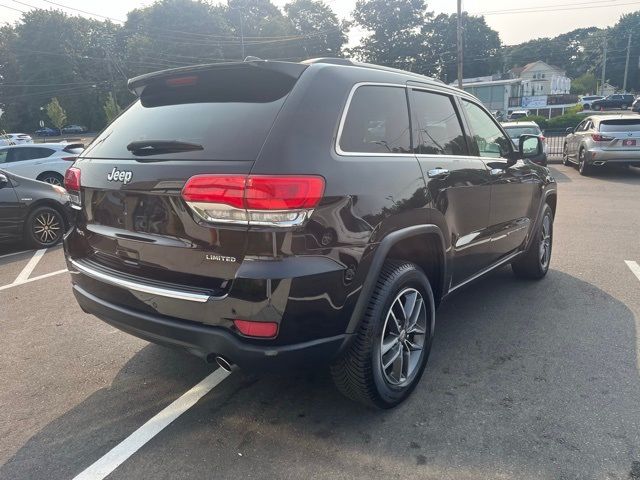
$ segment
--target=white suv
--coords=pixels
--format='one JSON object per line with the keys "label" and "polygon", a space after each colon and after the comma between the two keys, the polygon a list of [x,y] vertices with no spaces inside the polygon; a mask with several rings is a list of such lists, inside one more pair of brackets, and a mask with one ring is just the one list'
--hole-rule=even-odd
{"label": "white suv", "polygon": [[44,143],[40,144],[25,144],[0,147],[0,168],[15,174],[57,185],[63,185],[64,175],[66,171],[76,159],[77,155],[83,151],[85,145],[77,143]]}
{"label": "white suv", "polygon": [[590,110],[591,106],[591,105],[594,101],[603,99],[605,97],[598,95],[591,95],[589,96],[584,96],[580,97],[579,104],[581,104],[584,110]]}
{"label": "white suv", "polygon": [[22,133],[9,133],[0,135],[0,146],[12,145],[23,144],[29,144],[33,143],[33,139],[30,135]]}

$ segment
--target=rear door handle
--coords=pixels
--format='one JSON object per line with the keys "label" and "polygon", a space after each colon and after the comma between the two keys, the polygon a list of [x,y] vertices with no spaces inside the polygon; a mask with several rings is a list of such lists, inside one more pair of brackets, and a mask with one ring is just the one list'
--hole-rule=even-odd
{"label": "rear door handle", "polygon": [[438,167],[439,168],[432,169],[427,172],[428,177],[431,178],[443,178],[447,176],[450,173],[448,169],[446,169]]}

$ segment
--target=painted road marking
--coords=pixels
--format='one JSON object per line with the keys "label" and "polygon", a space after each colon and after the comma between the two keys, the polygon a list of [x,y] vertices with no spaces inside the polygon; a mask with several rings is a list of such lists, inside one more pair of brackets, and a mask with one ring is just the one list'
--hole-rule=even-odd
{"label": "painted road marking", "polygon": [[14,252],[6,254],[0,255],[0,259],[8,257],[26,253],[30,252],[32,250],[26,250],[28,251],[24,251]]}
{"label": "painted road marking", "polygon": [[637,262],[633,261],[625,260],[625,262],[632,272],[638,279],[640,282],[640,266]]}
{"label": "painted road marking", "polygon": [[50,277],[56,275],[67,272],[67,268],[62,270],[59,270],[28,279],[18,283],[14,282],[8,285],[0,286],[0,291],[15,287],[42,279]]}
{"label": "painted road marking", "polygon": [[106,477],[144,445],[181,415],[194,405],[205,395],[226,378],[231,373],[219,368],[206,377],[200,382],[144,424],[105,455],[74,478],[73,480],[100,480]]}
{"label": "painted road marking", "polygon": [[44,248],[36,251],[33,256],[25,266],[14,281],[13,284],[18,284],[22,283],[27,280],[37,265],[44,255],[48,249]]}

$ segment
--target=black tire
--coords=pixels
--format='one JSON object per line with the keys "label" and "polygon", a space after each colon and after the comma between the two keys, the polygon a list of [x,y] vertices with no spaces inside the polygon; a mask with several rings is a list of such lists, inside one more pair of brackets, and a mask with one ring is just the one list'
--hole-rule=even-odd
{"label": "black tire", "polygon": [[[553,213],[549,205],[545,204],[542,213],[541,221],[534,235],[534,237],[527,251],[512,263],[512,270],[517,277],[529,279],[541,279],[547,274],[551,258],[553,242]],[[543,243],[544,245],[544,257],[543,254]]]}
{"label": "black tire", "polygon": [[592,168],[586,160],[585,150],[582,146],[579,151],[578,160],[578,168],[580,175],[585,176],[589,176],[591,172]]}
{"label": "black tire", "polygon": [[65,224],[64,219],[61,213],[52,207],[44,206],[34,209],[28,216],[25,225],[25,237],[30,246],[37,249],[50,247],[61,241],[65,230]]}
{"label": "black tire", "polygon": [[47,183],[60,186],[64,186],[64,177],[60,174],[56,172],[45,172],[38,176],[37,180]]}
{"label": "black tire", "polygon": [[[335,384],[340,392],[349,398],[369,406],[386,409],[394,407],[406,399],[418,384],[427,362],[433,336],[434,318],[434,300],[429,281],[424,273],[415,264],[402,261],[388,260],[384,264],[360,324],[353,340],[347,351],[331,365],[331,373]],[[423,334],[411,333],[412,328],[401,320],[394,322],[393,312],[403,312],[407,304],[402,303],[403,294],[409,295],[416,291],[423,300],[418,308],[418,300],[413,302],[420,316],[424,312],[424,330]],[[389,348],[383,353],[383,340],[395,337],[394,347]],[[393,381],[398,360],[400,364],[397,382]],[[404,380],[402,378],[406,360],[407,370]],[[421,343],[421,350],[411,349]],[[388,360],[389,365],[385,368],[382,364]],[[398,310],[399,302],[405,306]]]}
{"label": "black tire", "polygon": [[586,104],[583,106],[583,110],[590,110],[590,106],[591,108],[590,104]]}
{"label": "black tire", "polygon": [[570,162],[568,154],[568,144],[565,143],[563,149],[563,156],[562,161],[563,165],[568,166],[572,165],[572,162]]}

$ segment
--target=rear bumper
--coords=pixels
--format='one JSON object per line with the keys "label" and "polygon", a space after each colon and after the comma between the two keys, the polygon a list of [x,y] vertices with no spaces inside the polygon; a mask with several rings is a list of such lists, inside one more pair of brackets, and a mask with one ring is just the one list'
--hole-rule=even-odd
{"label": "rear bumper", "polygon": [[608,164],[621,163],[640,163],[640,150],[632,151],[626,151],[622,150],[610,151],[598,149],[590,149],[586,151],[586,159],[588,163],[592,164],[595,162],[604,162]]}
{"label": "rear bumper", "polygon": [[255,371],[292,369],[293,366],[306,366],[327,363],[339,353],[351,336],[346,334],[301,343],[279,346],[262,346],[244,342],[232,333],[221,327],[208,326],[164,317],[136,311],[108,302],[88,292],[76,284],[73,288],[74,295],[83,310],[96,316],[107,323],[125,332],[154,343],[184,349],[210,362],[217,355],[222,356],[242,368]]}

